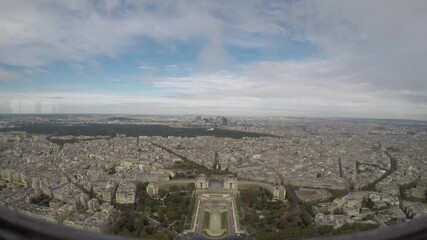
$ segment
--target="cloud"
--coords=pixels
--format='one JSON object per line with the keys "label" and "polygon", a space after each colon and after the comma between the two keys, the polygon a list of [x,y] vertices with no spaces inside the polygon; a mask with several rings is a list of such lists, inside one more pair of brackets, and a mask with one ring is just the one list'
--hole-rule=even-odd
{"label": "cloud", "polygon": [[0,67],[0,82],[12,82],[26,80],[26,78],[20,75],[6,70]]}
{"label": "cloud", "polygon": [[302,63],[295,61],[271,62],[264,62],[248,65],[242,65],[235,72],[221,71],[215,73],[195,74],[185,77],[159,77],[144,83],[153,85],[157,90],[163,90],[165,94],[161,96],[155,94],[151,96],[113,93],[42,93],[32,94],[6,93],[0,94],[5,109],[15,112],[22,101],[23,111],[32,112],[36,103],[41,102],[43,112],[50,112],[56,105],[60,113],[128,113],[161,114],[204,114],[255,115],[261,116],[270,115],[282,116],[335,117],[359,117],[427,119],[427,106],[424,92],[419,92],[403,90],[381,90],[373,88],[365,84],[357,84],[347,79],[353,76],[347,76],[337,70],[333,62],[313,60]]}
{"label": "cloud", "polygon": [[411,1],[407,2],[395,1],[356,1],[349,4],[344,1],[298,1],[289,8],[283,8],[283,12],[280,17],[295,27],[304,37],[308,41],[319,47],[325,57],[340,58],[342,71],[348,71],[358,75],[357,81],[368,82],[378,88],[399,89],[403,88],[415,90],[420,88],[427,89],[427,81],[425,81],[427,70],[423,65],[427,60],[427,42],[423,40],[427,38],[427,28],[423,27],[427,19],[425,12],[427,5],[426,1]]}
{"label": "cloud", "polygon": [[178,69],[178,65],[172,64],[168,64],[170,65],[166,65],[165,68],[166,71],[176,71]]}
{"label": "cloud", "polygon": [[157,68],[152,66],[146,65],[142,65],[138,67],[139,69],[150,70],[156,70]]}
{"label": "cloud", "polygon": [[171,90],[173,89],[173,92],[178,95],[193,95],[202,96],[206,94],[218,94],[219,97],[223,91],[239,90],[246,87],[250,87],[247,85],[253,83],[248,82],[243,78],[227,72],[216,72],[218,73],[203,74],[199,74],[193,75],[186,77],[164,77],[151,80],[150,82],[154,87],[159,88]]}
{"label": "cloud", "polygon": [[[235,32],[234,38],[240,32],[275,34],[280,31],[280,27],[258,15],[254,4],[247,4],[253,8],[237,16],[224,6],[225,2],[191,1],[133,1],[129,0],[121,1],[93,1],[77,0],[69,2],[57,1],[45,1],[29,2],[21,0],[1,2],[0,15],[0,29],[2,41],[0,48],[0,63],[15,66],[43,66],[56,61],[70,61],[78,63],[84,63],[97,56],[117,57],[125,51],[130,51],[146,38],[161,43],[191,41],[200,40],[204,46],[200,57],[208,63],[216,64],[226,58],[224,47],[224,42],[232,42],[224,36],[224,32]],[[219,60],[212,59],[217,55]]]}
{"label": "cloud", "polygon": [[350,4],[340,1],[314,1],[308,0],[291,2],[251,1],[134,1],[129,0],[119,1],[43,1],[31,2],[16,0],[1,3],[0,14],[0,29],[2,41],[0,48],[0,63],[15,66],[44,66],[50,63],[61,60],[85,63],[97,56],[117,57],[140,45],[141,41],[150,40],[163,44],[195,41],[201,45],[200,60],[204,64],[215,69],[221,68],[229,63],[230,57],[227,47],[259,48],[274,49],[286,46],[288,41],[299,40],[311,42],[328,56],[339,57],[349,66],[365,71],[387,72],[387,70],[399,68],[399,74],[382,75],[374,78],[378,84],[400,87],[403,81],[393,80],[405,76],[410,78],[414,85],[425,85],[421,77],[426,75],[422,63],[426,61],[427,49],[425,40],[427,32],[422,26],[427,20],[424,10],[427,4],[423,1],[412,1],[406,4],[399,1],[357,1]]}
{"label": "cloud", "polygon": [[369,84],[358,80],[358,75],[351,72],[342,71],[339,59],[333,60],[313,60],[302,62],[297,61],[263,62],[241,66],[234,72],[223,71],[214,73],[193,75],[185,77],[175,77],[161,78],[151,81],[156,88],[164,89],[174,93],[170,97],[174,99],[204,103],[208,106],[239,109],[256,114],[269,112],[279,115],[293,114],[311,116],[368,117],[385,118],[383,117],[427,119],[427,113],[426,94],[421,91],[411,91],[400,89],[381,89],[373,87]]}
{"label": "cloud", "polygon": [[219,69],[224,68],[229,64],[229,58],[227,53],[223,46],[220,42],[216,41],[217,42],[212,42],[205,46],[202,50],[200,56],[201,61],[204,66],[209,70],[213,69],[215,70]]}
{"label": "cloud", "polygon": [[[5,71],[11,66],[15,68],[36,69],[60,61],[70,62],[76,66],[83,66],[87,63],[94,64],[98,56],[118,58],[138,48],[143,48],[145,42],[155,42],[161,49],[181,44],[193,46],[198,51],[198,59],[202,66],[191,71],[184,77],[162,77],[166,71],[180,72],[183,65],[175,66],[152,67],[149,56],[140,61],[141,76],[132,77],[152,86],[154,92],[162,92],[162,97],[126,96],[110,94],[98,95],[94,94],[60,93],[66,97],[58,103],[76,111],[83,106],[86,112],[102,99],[107,109],[113,110],[117,104],[127,104],[119,111],[139,109],[143,106],[154,111],[168,111],[158,109],[181,109],[185,112],[210,110],[249,114],[284,114],[414,118],[426,119],[427,77],[427,30],[424,26],[427,21],[426,1],[354,1],[350,3],[338,0],[322,1],[303,0],[299,1],[142,1],[125,0],[121,1],[29,1],[16,0],[0,3],[0,65],[9,67],[0,68],[0,80],[16,81],[26,75],[18,71]],[[298,52],[295,60],[289,59],[288,54],[296,44],[305,51],[305,46],[311,46],[315,49],[307,59]],[[256,58],[244,59],[234,54],[242,49],[255,51]],[[20,98],[29,102],[38,100],[39,96],[19,97],[8,95],[13,104]],[[277,57],[271,60],[264,56],[271,52]],[[130,76],[113,76],[119,79],[130,79]]]}
{"label": "cloud", "polygon": [[11,105],[11,101],[10,98],[4,97],[0,97],[0,113],[4,113],[8,114],[13,112]]}

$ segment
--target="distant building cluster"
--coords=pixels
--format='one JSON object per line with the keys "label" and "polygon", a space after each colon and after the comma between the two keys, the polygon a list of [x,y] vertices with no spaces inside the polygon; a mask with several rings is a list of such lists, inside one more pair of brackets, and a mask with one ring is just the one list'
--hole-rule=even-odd
{"label": "distant building cluster", "polygon": [[[208,189],[209,179],[195,170],[177,166],[185,160],[213,170],[226,171],[232,174],[225,177],[220,189],[233,190],[253,184],[269,188],[276,198],[286,198],[287,185],[295,189],[295,198],[312,206],[316,226],[329,225],[336,228],[346,223],[363,222],[387,225],[391,223],[426,216],[427,162],[427,126],[407,123],[367,120],[311,119],[273,119],[182,117],[161,119],[154,117],[144,119],[149,123],[156,123],[184,128],[205,126],[231,130],[268,134],[270,136],[236,138],[207,136],[185,137],[174,136],[164,137],[147,136],[131,137],[119,133],[113,136],[57,136],[8,131],[16,125],[51,121],[74,124],[93,123],[94,119],[77,116],[66,119],[48,119],[37,116],[0,121],[0,130],[9,129],[0,133],[0,205],[43,219],[93,231],[102,232],[110,225],[112,217],[116,211],[115,204],[133,204],[136,200],[138,183],[150,182],[146,191],[151,195],[157,195],[161,184],[175,184],[177,180],[186,185],[188,180],[198,189]],[[99,120],[106,124],[121,122],[138,123],[136,119],[119,118]]]}

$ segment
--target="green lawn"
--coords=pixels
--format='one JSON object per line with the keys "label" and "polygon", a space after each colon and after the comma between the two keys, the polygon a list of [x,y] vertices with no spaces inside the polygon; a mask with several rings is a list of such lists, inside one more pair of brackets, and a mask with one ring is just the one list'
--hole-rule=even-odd
{"label": "green lawn", "polygon": [[209,223],[210,213],[206,211],[205,210],[204,216],[203,229],[207,229],[209,227]]}
{"label": "green lawn", "polygon": [[221,212],[222,224],[222,229],[225,229],[226,231],[225,233],[229,232],[228,231],[228,216],[227,212],[223,212],[222,214]]}

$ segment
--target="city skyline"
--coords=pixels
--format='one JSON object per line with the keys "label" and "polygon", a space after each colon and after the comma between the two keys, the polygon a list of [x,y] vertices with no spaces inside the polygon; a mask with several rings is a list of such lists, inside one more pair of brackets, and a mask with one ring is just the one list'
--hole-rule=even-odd
{"label": "city skyline", "polygon": [[427,120],[427,69],[423,66],[427,59],[427,29],[422,26],[427,22],[426,3],[422,1],[374,1],[345,2],[341,1],[164,1],[74,1],[70,2],[52,1],[4,1],[0,5],[0,113],[86,113],[141,114],[194,114],[262,116],[345,117]]}

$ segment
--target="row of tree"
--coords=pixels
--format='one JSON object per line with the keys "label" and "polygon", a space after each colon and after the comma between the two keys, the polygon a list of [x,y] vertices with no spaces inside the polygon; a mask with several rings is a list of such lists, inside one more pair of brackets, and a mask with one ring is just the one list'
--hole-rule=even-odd
{"label": "row of tree", "polygon": [[250,230],[250,234],[254,234],[256,239],[282,239],[289,238],[312,237],[318,235],[314,227],[311,222],[311,217],[304,211],[297,211],[291,204],[280,201],[273,201],[270,193],[264,189],[250,189],[240,191],[240,196],[244,211],[244,219],[247,225],[247,229]]}
{"label": "row of tree", "polygon": [[173,239],[173,236],[169,236],[168,234],[158,231],[155,226],[150,225],[150,223],[146,217],[142,214],[127,210],[120,212],[117,217],[115,222],[112,225],[110,229],[110,233],[117,235],[124,236],[144,238],[147,239],[147,238],[167,240]]}

